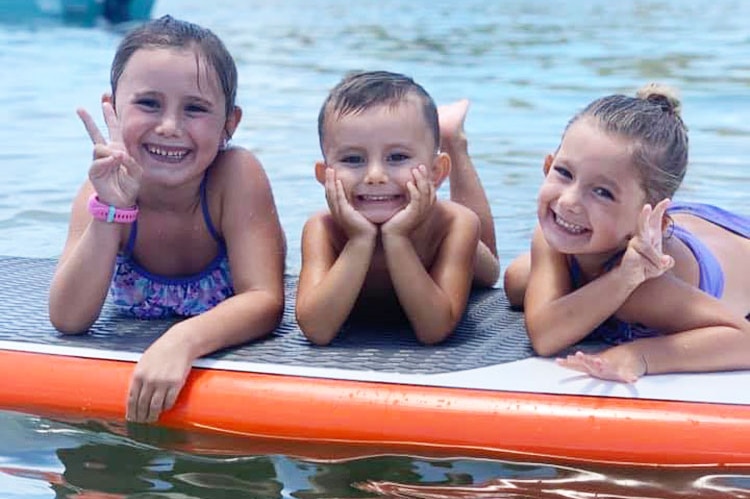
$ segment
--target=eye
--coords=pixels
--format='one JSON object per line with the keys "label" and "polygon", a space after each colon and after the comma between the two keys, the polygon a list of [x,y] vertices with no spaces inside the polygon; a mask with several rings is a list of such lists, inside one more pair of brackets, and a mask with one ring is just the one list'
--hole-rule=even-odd
{"label": "eye", "polygon": [[345,165],[353,167],[356,166],[361,166],[365,162],[363,156],[359,155],[355,155],[351,154],[353,155],[348,155],[341,157],[339,161]]}
{"label": "eye", "polygon": [[572,179],[572,174],[567,168],[560,166],[554,166],[553,168],[556,173],[560,176],[567,179]]}
{"label": "eye", "polygon": [[209,109],[205,106],[197,104],[190,104],[185,107],[186,112],[192,114],[197,114],[209,112]]}
{"label": "eye", "polygon": [[390,163],[399,163],[410,160],[410,155],[403,153],[393,153],[389,155],[388,154],[387,161]]}
{"label": "eye", "polygon": [[158,110],[160,108],[160,104],[157,99],[149,98],[140,98],[135,101],[136,105],[141,108],[148,111]]}
{"label": "eye", "polygon": [[593,191],[597,196],[610,200],[615,200],[614,196],[611,191],[605,188],[601,187],[597,187],[593,189]]}

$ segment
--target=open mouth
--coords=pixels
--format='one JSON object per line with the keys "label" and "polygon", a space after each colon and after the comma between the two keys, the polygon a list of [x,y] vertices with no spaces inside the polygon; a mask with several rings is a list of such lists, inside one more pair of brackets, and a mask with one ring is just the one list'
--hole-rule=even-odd
{"label": "open mouth", "polygon": [[356,199],[361,202],[372,203],[386,203],[391,202],[398,201],[403,197],[400,195],[368,195],[357,195]]}
{"label": "open mouth", "polygon": [[190,153],[190,149],[184,148],[159,146],[147,144],[144,147],[148,154],[160,161],[172,162],[176,163],[182,160]]}
{"label": "open mouth", "polygon": [[565,220],[556,213],[553,212],[553,218],[556,224],[563,229],[571,234],[578,235],[588,231],[587,228]]}

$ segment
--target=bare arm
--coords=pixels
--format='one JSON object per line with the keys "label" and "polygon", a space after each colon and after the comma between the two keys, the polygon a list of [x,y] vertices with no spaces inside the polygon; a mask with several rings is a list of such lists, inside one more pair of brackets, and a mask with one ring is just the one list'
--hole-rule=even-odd
{"label": "bare arm", "polygon": [[123,231],[128,229],[126,225],[94,220],[86,209],[87,200],[92,191],[90,184],[86,183],[80,190],[74,201],[68,235],[63,252],[59,260],[51,283],[49,295],[49,314],[51,322],[60,332],[73,334],[84,332],[96,321],[106,298],[113,272],[116,257]]}
{"label": "bare arm", "polygon": [[87,210],[87,200],[94,191],[102,202],[119,207],[129,207],[135,203],[140,184],[141,168],[129,155],[123,145],[118,121],[110,102],[105,99],[102,106],[111,141],[105,139],[88,113],[80,109],[78,113],[94,145],[94,159],[89,170],[89,179],[79,191],[73,203],[67,239],[50,287],[49,314],[52,324],[62,333],[78,333],[86,331],[98,317],[106,297],[114,268],[116,254],[124,237],[129,231],[129,225],[94,220]]}
{"label": "bare arm", "polygon": [[316,215],[305,224],[302,237],[302,263],[299,280],[296,304],[296,315],[299,326],[309,340],[320,345],[326,345],[332,341],[352,311],[365,281],[377,240],[374,234],[347,239],[343,249],[338,255],[332,244],[332,221],[326,222],[325,215]]}
{"label": "bare arm", "polygon": [[479,240],[479,221],[474,213],[458,208],[457,212],[448,232],[441,244],[434,262],[429,272],[425,268],[408,236],[397,231],[391,232],[383,229],[383,243],[387,264],[397,296],[419,340],[427,345],[444,341],[453,331],[461,318],[465,308],[470,290],[475,256],[476,245]]}
{"label": "bare arm", "polygon": [[[325,189],[330,215],[319,215],[306,222],[302,240],[302,265],[298,287],[296,310],[297,321],[306,337],[313,342],[322,346],[331,342],[350,313],[365,281],[376,245],[377,227],[366,219],[351,206],[347,199],[341,182],[337,180],[333,169],[327,168],[325,174]],[[333,243],[334,238],[345,239],[344,247],[339,254]]]}
{"label": "bare arm", "polygon": [[604,320],[618,311],[641,284],[662,275],[674,265],[673,257],[662,254],[662,219],[669,201],[664,199],[653,210],[649,204],[644,206],[639,216],[635,235],[628,241],[626,250],[615,268],[594,279],[575,291],[571,287],[567,258],[548,246],[540,229],[536,229],[532,243],[530,280],[525,300],[526,325],[534,348],[540,355],[551,355],[581,340]]}
{"label": "bare arm", "polygon": [[531,269],[528,288],[525,296],[524,308],[527,330],[535,351],[540,355],[547,356],[553,355],[583,339],[601,323],[619,309],[638,284],[629,283],[616,268],[573,292],[566,255],[558,253],[548,246],[538,226],[532,239],[531,262]]}
{"label": "bare arm", "polygon": [[611,348],[596,355],[577,353],[559,361],[562,365],[585,372],[596,377],[618,381],[633,382],[645,374],[717,371],[750,368],[750,323],[742,317],[734,314],[719,301],[691,285],[671,275],[666,275],[643,284],[631,297],[620,312],[628,322],[637,322],[666,333],[662,336],[641,339]]}
{"label": "bare arm", "polygon": [[232,165],[216,165],[214,184],[221,197],[221,231],[227,246],[235,294],[205,313],[175,324],[145,351],[134,372],[129,392],[127,418],[138,421],[155,421],[161,412],[173,406],[195,359],[225,347],[242,343],[264,336],[276,327],[282,315],[284,302],[283,275],[285,256],[285,240],[278,218],[270,186],[263,169],[251,153],[236,149],[224,153],[223,161]]}

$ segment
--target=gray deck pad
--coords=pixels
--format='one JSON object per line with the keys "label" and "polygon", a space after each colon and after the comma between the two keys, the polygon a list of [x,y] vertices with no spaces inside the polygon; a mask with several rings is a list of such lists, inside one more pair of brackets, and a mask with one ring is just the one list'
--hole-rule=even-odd
{"label": "gray deck pad", "polygon": [[[418,343],[406,320],[402,317],[379,321],[349,320],[331,345],[323,347],[315,346],[305,339],[294,318],[296,277],[288,275],[285,281],[286,307],[281,325],[268,337],[245,345],[224,350],[207,357],[211,359],[307,367],[319,367],[410,374],[433,374],[468,370],[527,358],[534,355],[524,328],[523,314],[511,309],[501,289],[475,290],[462,320],[453,335],[441,345],[425,346]],[[111,351],[141,353],[175,321],[165,320],[139,320],[118,315],[110,303],[106,302],[100,317],[87,334],[62,336],[50,325],[47,308],[49,284],[54,271],[56,260],[18,257],[0,257],[0,340],[51,346],[78,347]]]}

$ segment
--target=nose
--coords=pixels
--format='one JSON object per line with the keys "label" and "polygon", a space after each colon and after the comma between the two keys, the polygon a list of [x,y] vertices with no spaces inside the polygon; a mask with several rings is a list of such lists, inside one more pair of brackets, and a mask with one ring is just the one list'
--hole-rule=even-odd
{"label": "nose", "polygon": [[388,182],[388,178],[386,170],[381,162],[377,160],[373,160],[368,163],[365,178],[365,182],[369,184],[380,184]]}
{"label": "nose", "polygon": [[577,186],[572,186],[572,185],[563,190],[563,191],[559,197],[558,203],[560,207],[569,212],[574,213],[579,211],[580,207],[581,195]]}
{"label": "nose", "polygon": [[172,112],[165,112],[162,116],[159,124],[156,129],[156,132],[164,136],[179,136],[181,133],[181,126],[182,128],[181,120],[178,113]]}

